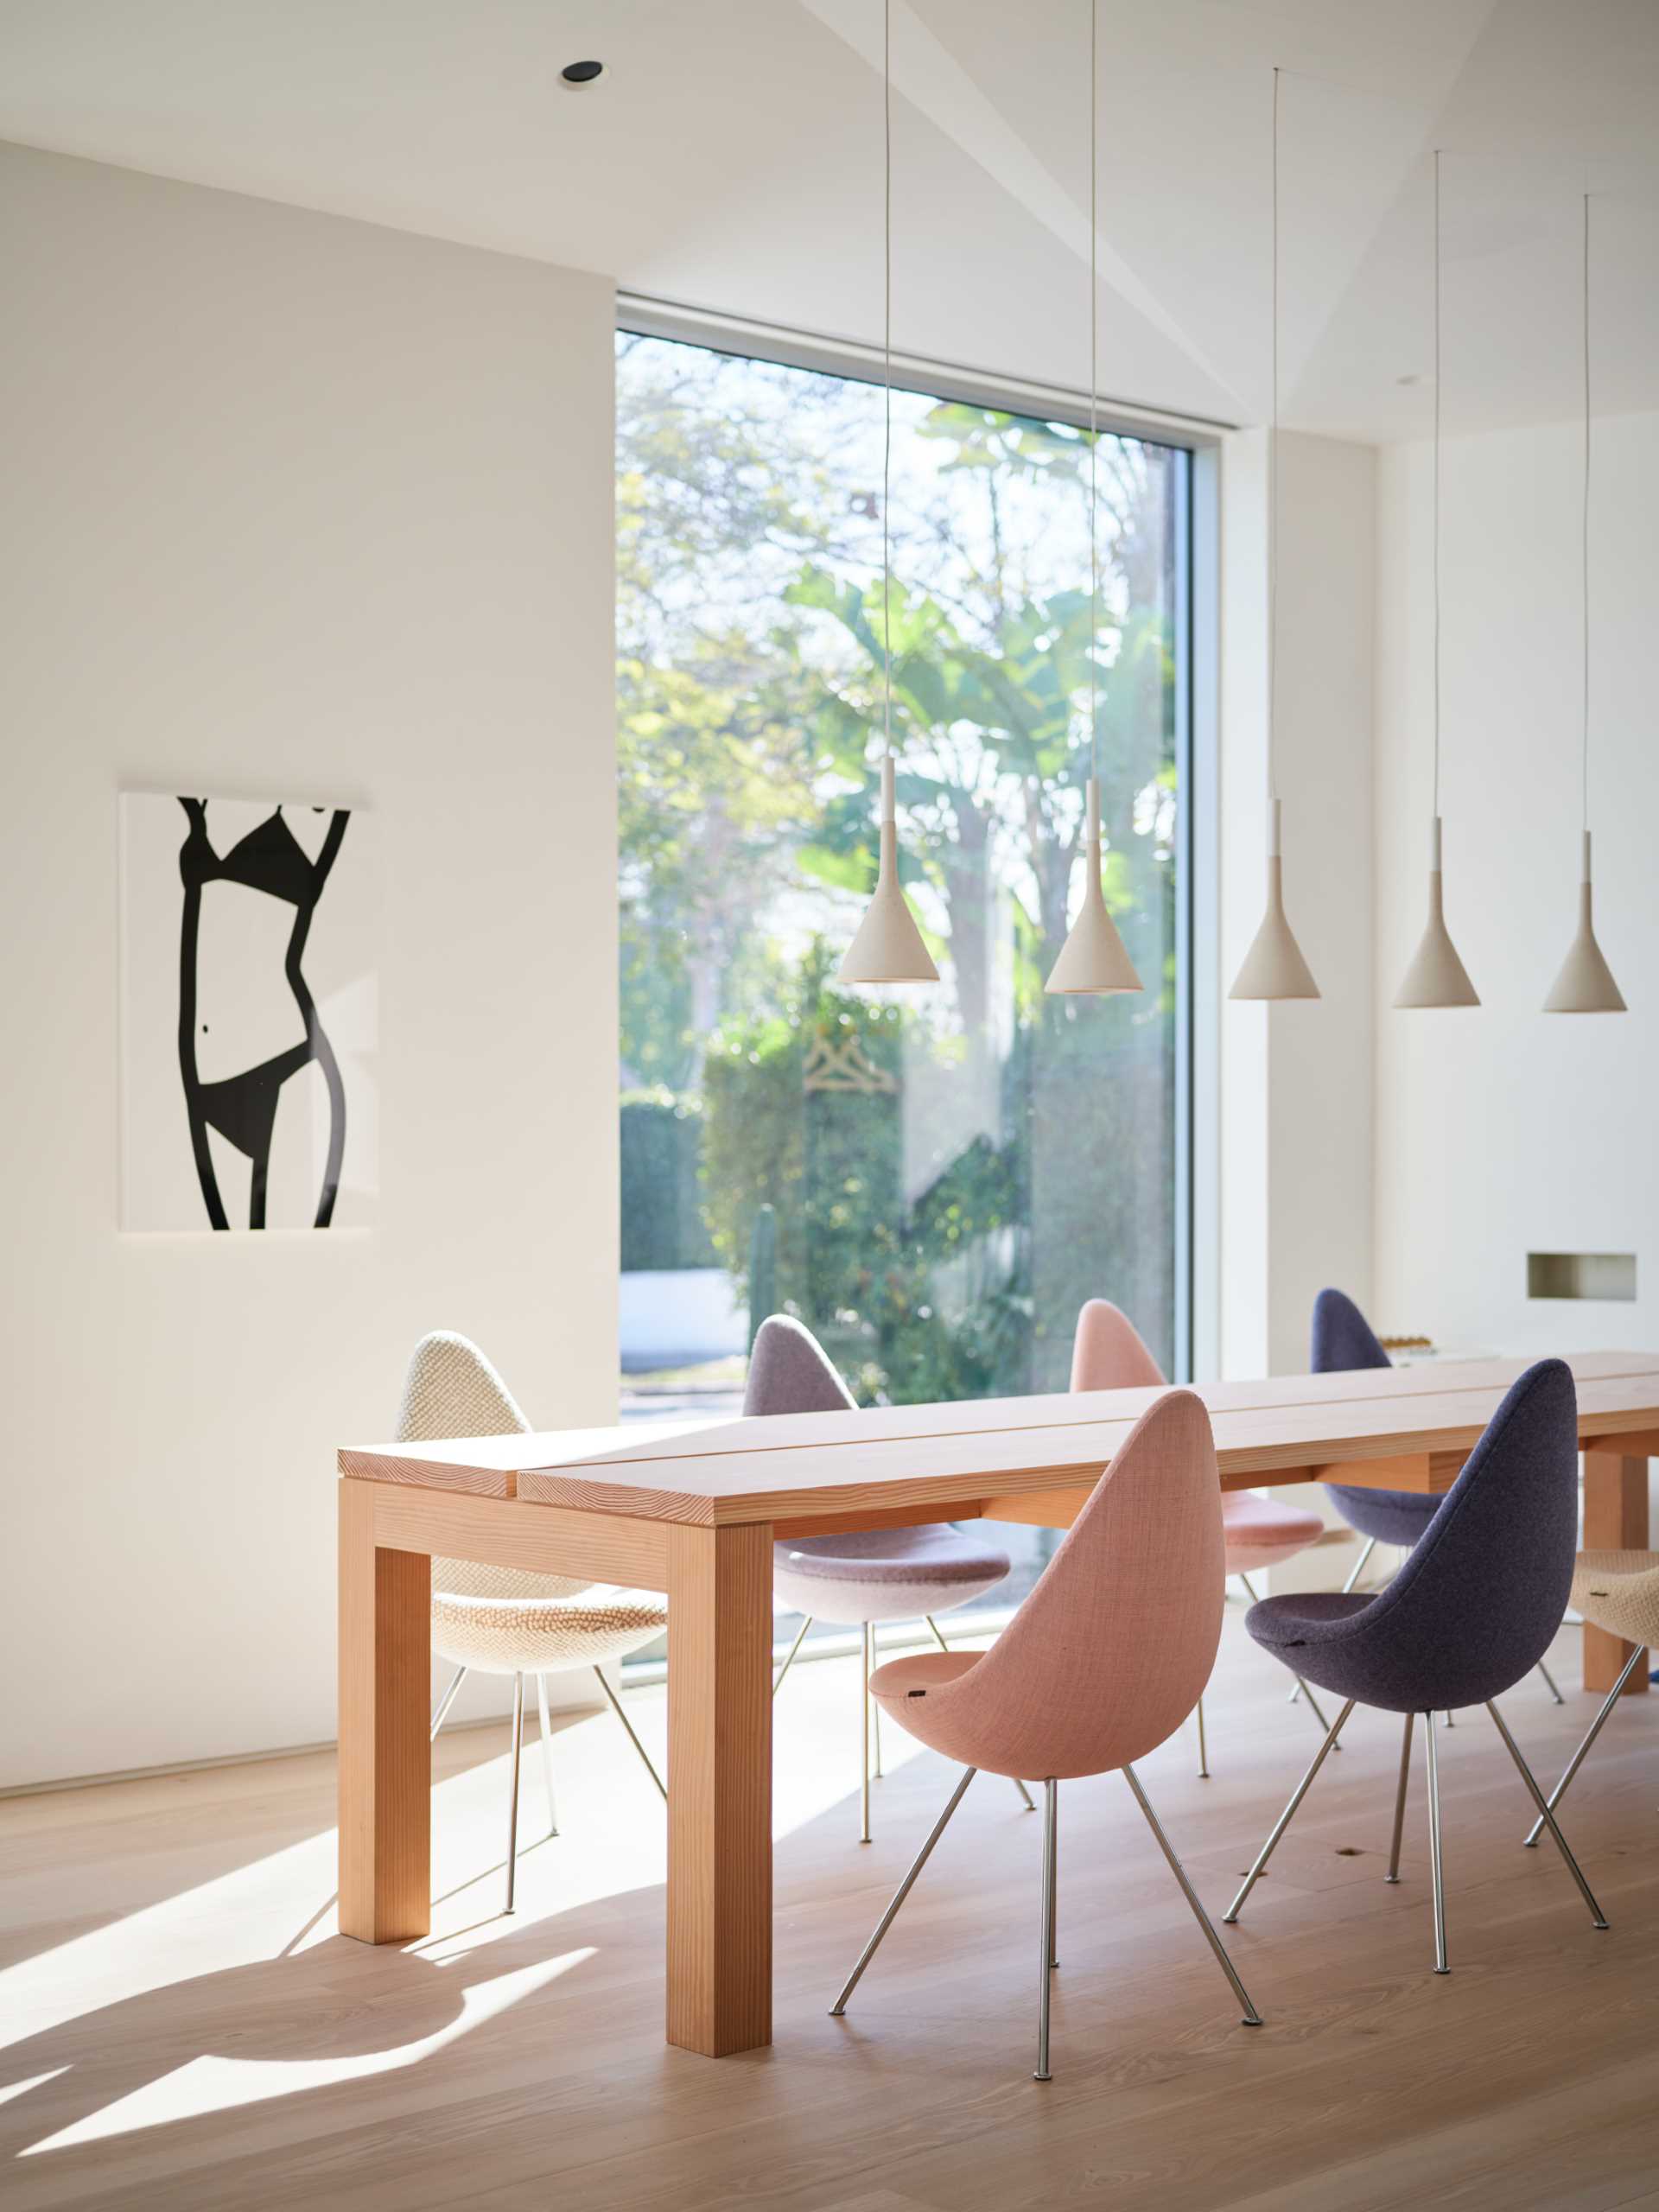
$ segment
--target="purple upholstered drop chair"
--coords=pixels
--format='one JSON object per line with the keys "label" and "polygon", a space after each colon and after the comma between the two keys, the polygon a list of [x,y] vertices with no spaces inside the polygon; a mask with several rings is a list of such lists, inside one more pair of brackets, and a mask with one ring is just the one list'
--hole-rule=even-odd
{"label": "purple upholstered drop chair", "polygon": [[[874,1778],[881,1775],[879,1714],[868,1689],[874,1664],[875,1626],[888,1622],[923,1619],[942,1650],[949,1648],[933,1615],[981,1596],[1007,1577],[1011,1564],[1005,1552],[945,1522],[783,1541],[774,1546],[774,1589],[785,1604],[805,1618],[772,1687],[775,1697],[815,1618],[857,1625],[862,1630],[863,1729],[861,1842],[869,1843],[873,1726]],[[761,1323],[752,1348],[744,1406],[746,1417],[855,1410],[855,1401],[811,1332],[790,1317],[772,1316]],[[1036,1808],[1022,1782],[1015,1783],[1027,1809]]]}
{"label": "purple upholstered drop chair", "polygon": [[1255,1606],[1245,1619],[1249,1634],[1291,1669],[1345,1700],[1337,1719],[1224,1916],[1233,1922],[1357,1701],[1406,1717],[1388,1880],[1397,1881],[1414,1717],[1424,1715],[1437,1974],[1447,1971],[1434,1711],[1484,1702],[1599,1929],[1607,1924],[1494,1700],[1534,1667],[1558,1627],[1571,1589],[1576,1552],[1578,1443],[1575,1394],[1571,1371],[1560,1359],[1535,1363],[1512,1386],[1402,1568],[1382,1592],[1304,1593],[1271,1598]]}
{"label": "purple upholstered drop chair", "polygon": [[[1427,1530],[1441,1500],[1437,1495],[1332,1484],[1324,1486],[1340,1515],[1366,1541],[1344,1586],[1344,1592],[1354,1590],[1378,1541],[1411,1551]],[[1310,1366],[1313,1373],[1392,1368],[1392,1361],[1357,1305],[1341,1291],[1328,1287],[1318,1293],[1313,1311]],[[1564,1700],[1541,1657],[1536,1668],[1558,1706]],[[1293,1687],[1290,1701],[1294,1702],[1300,1691]]]}

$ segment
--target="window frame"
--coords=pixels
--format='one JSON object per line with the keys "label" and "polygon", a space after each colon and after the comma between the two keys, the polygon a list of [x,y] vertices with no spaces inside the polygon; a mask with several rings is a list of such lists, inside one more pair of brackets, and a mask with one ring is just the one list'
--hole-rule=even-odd
{"label": "window frame", "polygon": [[[1179,795],[1174,905],[1177,1012],[1175,1025],[1175,1382],[1216,1374],[1219,1344],[1219,572],[1221,454],[1230,423],[1168,412],[1115,397],[1097,397],[1094,419],[1098,430],[1165,447],[1178,457],[1173,617],[1176,638],[1175,759]],[[846,340],[618,292],[616,333],[692,345],[709,351],[880,386],[887,370],[880,350]],[[1087,430],[1090,415],[1088,394],[897,352],[890,362],[893,386],[948,403],[984,406]]]}

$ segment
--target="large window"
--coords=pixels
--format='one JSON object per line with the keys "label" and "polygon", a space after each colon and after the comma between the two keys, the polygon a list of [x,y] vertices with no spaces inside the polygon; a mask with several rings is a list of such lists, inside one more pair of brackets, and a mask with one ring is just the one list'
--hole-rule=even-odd
{"label": "large window", "polygon": [[[1077,1309],[1091,1294],[1122,1304],[1172,1374],[1185,1347],[1183,1081],[1186,592],[1190,456],[1170,445],[1103,434],[1098,454],[1101,619],[1090,636],[1087,435],[1075,426],[906,391],[893,394],[892,711],[906,882],[942,974],[936,988],[839,989],[834,971],[873,882],[882,714],[881,390],[870,383],[626,334],[618,339],[624,1373],[631,1410],[734,1397],[753,1319],[787,1309],[816,1331],[864,1402],[937,1401],[1065,1388]],[[1042,988],[1080,893],[1090,681],[1098,683],[1108,898],[1146,988],[1128,999],[1050,999]]]}

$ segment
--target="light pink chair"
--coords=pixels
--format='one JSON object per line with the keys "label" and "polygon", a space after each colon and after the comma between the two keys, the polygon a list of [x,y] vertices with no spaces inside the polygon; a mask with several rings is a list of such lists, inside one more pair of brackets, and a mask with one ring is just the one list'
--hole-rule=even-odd
{"label": "light pink chair", "polygon": [[[1254,1603],[1258,1596],[1250,1576],[1294,1557],[1319,1541],[1325,1525],[1319,1516],[1304,1508],[1262,1498],[1248,1492],[1224,1493],[1221,1508],[1228,1576],[1236,1576]],[[1087,1300],[1079,1313],[1075,1337],[1071,1387],[1075,1392],[1166,1385],[1166,1379],[1155,1358],[1127,1316],[1109,1300]],[[1209,1778],[1203,1695],[1194,1707],[1198,1727],[1200,1777]],[[1329,1726],[1302,1682],[1300,1686],[1324,1732]]]}
{"label": "light pink chair", "polygon": [[1209,1675],[1218,1646],[1225,1579],[1218,1478],[1208,1412],[1192,1392],[1166,1392],[1137,1423],[1015,1617],[988,1652],[926,1652],[887,1662],[872,1676],[871,1692],[891,1718],[926,1745],[967,1768],[830,2011],[839,2017],[977,1770],[1044,1778],[1046,1795],[1037,2080],[1049,2079],[1049,2027],[1056,1912],[1058,1781],[1121,1770],[1243,2009],[1246,2025],[1260,2018],[1158,1821],[1130,1763],[1160,1745],[1185,1719]]}

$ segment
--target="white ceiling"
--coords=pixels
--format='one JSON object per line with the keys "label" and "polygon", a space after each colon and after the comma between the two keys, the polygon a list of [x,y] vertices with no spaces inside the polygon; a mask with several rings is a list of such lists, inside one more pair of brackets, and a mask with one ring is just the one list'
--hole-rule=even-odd
{"label": "white ceiling", "polygon": [[[1268,409],[1270,69],[1281,66],[1281,342],[1285,420],[1306,429],[1380,440],[1421,434],[1432,408],[1430,149],[1443,145],[1446,423],[1451,431],[1570,416],[1579,405],[1580,194],[1594,190],[1596,402],[1606,412],[1659,406],[1659,0],[1100,0],[1101,389],[1109,395],[1227,421],[1259,421]],[[880,336],[880,0],[0,0],[0,137],[607,273],[629,291],[844,338]],[[903,351],[1074,388],[1087,376],[1088,0],[893,0],[895,343]],[[591,54],[608,64],[599,86],[570,92],[559,68]]]}

